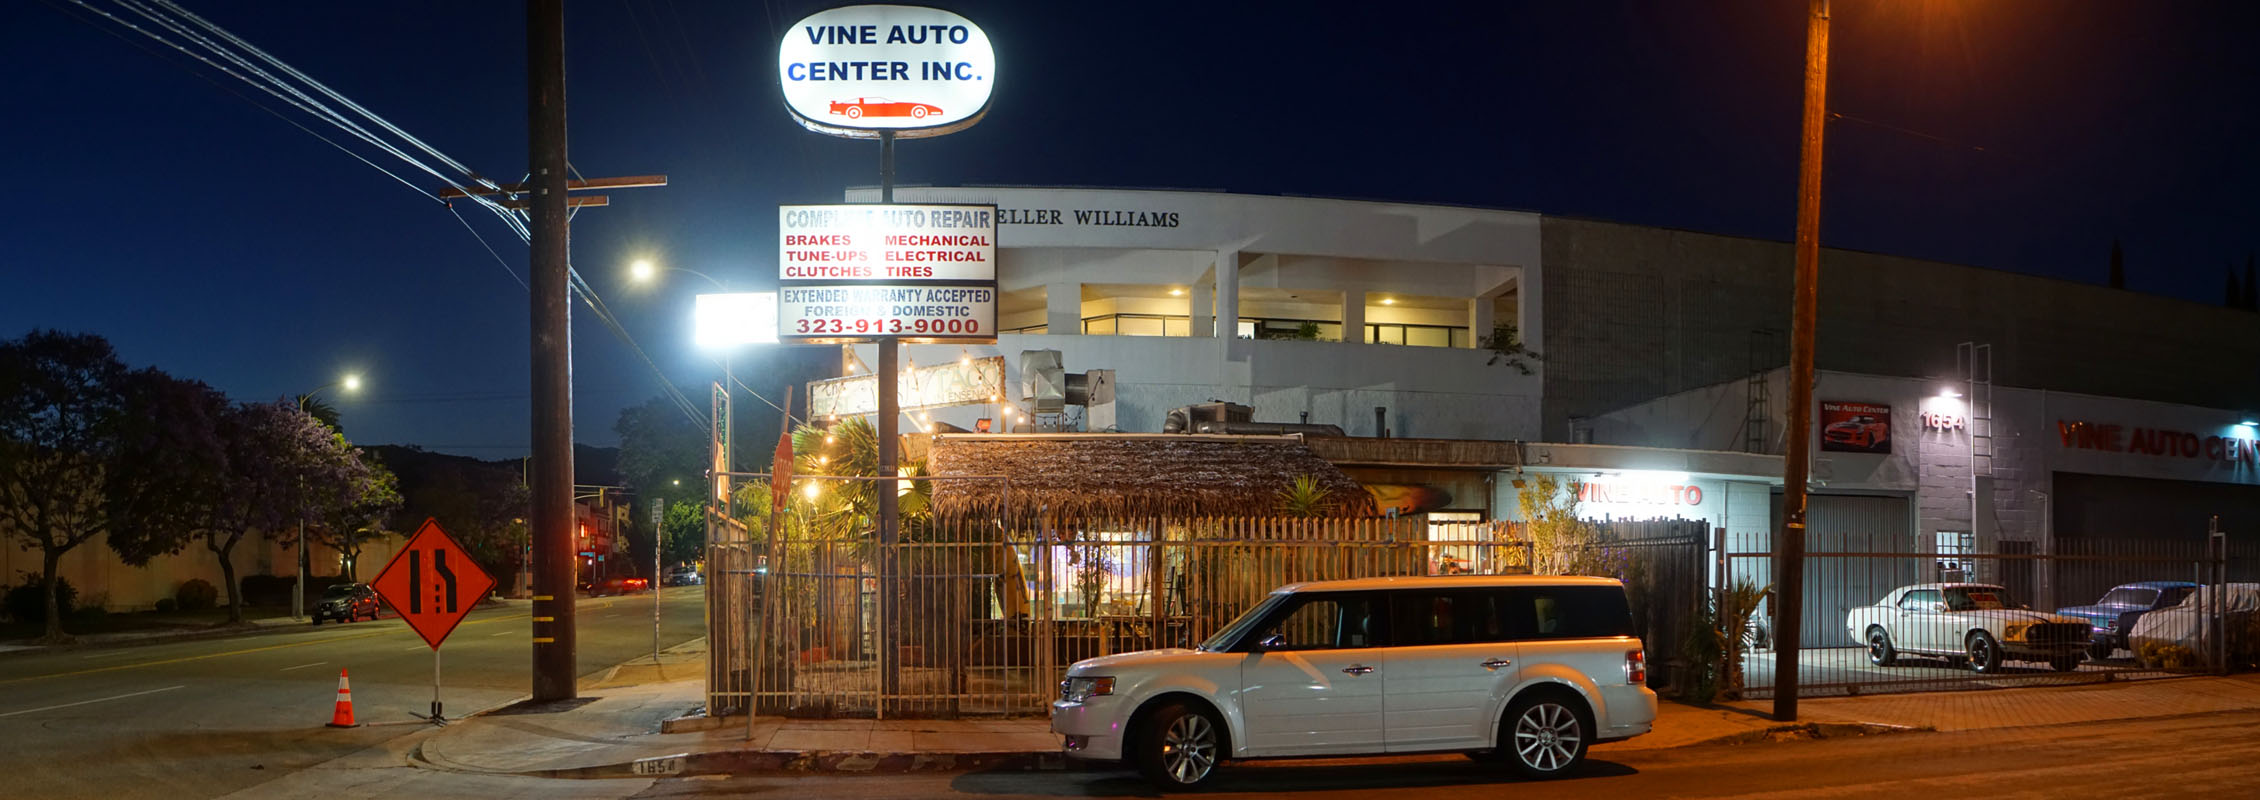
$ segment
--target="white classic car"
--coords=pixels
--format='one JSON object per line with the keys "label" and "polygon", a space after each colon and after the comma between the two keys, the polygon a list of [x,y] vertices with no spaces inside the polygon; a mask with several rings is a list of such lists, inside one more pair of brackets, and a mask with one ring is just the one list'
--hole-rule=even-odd
{"label": "white classic car", "polygon": [[1998,672],[2007,659],[2044,661],[2057,671],[2071,671],[2079,665],[2090,639],[2091,624],[2078,618],[2007,606],[2001,586],[1971,583],[1931,583],[1901,587],[1892,591],[1874,605],[1854,608],[1847,614],[1847,633],[1867,647],[1870,661],[1877,666],[1892,666],[1900,653],[1940,655],[1955,663],[1967,662],[1977,673]]}

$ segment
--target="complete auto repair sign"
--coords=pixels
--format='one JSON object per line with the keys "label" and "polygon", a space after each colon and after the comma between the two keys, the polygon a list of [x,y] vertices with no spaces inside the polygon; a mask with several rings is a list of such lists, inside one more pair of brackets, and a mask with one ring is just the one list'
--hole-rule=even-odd
{"label": "complete auto repair sign", "polygon": [[845,204],[780,206],[779,297],[779,336],[802,342],[895,338],[993,341],[996,334],[996,208],[988,205],[899,205]]}
{"label": "complete auto repair sign", "polygon": [[831,9],[807,17],[789,28],[780,44],[777,68],[785,102],[802,126],[827,134],[852,138],[877,138],[883,129],[903,138],[941,135],[971,126],[987,111],[997,72],[993,47],[983,31],[964,17],[940,9],[893,5],[865,5]]}

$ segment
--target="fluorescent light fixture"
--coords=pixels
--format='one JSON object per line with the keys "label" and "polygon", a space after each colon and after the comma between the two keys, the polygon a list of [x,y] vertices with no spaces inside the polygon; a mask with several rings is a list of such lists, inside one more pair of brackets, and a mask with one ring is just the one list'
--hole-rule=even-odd
{"label": "fluorescent light fixture", "polygon": [[1940,397],[1953,398],[1959,398],[1963,396],[1960,391],[1950,388],[1945,388],[1940,393]]}
{"label": "fluorescent light fixture", "polygon": [[2260,420],[2246,419],[2237,423],[2237,425],[2248,428],[2260,428]]}
{"label": "fluorescent light fixture", "polygon": [[695,297],[694,314],[694,340],[699,347],[708,349],[733,347],[748,344],[778,343],[778,298],[775,292],[700,294]]}

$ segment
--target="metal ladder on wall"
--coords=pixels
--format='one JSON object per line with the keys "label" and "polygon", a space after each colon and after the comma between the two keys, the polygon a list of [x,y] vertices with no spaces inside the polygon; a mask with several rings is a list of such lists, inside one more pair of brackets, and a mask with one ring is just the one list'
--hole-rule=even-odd
{"label": "metal ladder on wall", "polygon": [[1992,476],[1996,452],[1993,419],[1993,365],[1991,345],[1986,343],[1964,342],[1956,346],[1957,367],[1966,384],[1965,389],[1970,442],[1969,461],[1972,497],[1976,494],[1978,478]]}
{"label": "metal ladder on wall", "polygon": [[1746,411],[1743,423],[1745,453],[1768,453],[1767,430],[1770,414],[1770,365],[1761,361],[1762,351],[1768,349],[1760,343],[1768,341],[1774,331],[1768,329],[1752,329],[1747,349],[1748,376],[1746,380]]}

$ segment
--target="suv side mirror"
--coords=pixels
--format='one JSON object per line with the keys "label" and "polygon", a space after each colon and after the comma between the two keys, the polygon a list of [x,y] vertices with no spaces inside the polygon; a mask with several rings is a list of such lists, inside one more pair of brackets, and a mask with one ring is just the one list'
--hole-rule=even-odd
{"label": "suv side mirror", "polygon": [[1282,649],[1288,645],[1284,635],[1277,633],[1272,633],[1259,640],[1256,647],[1257,652]]}

